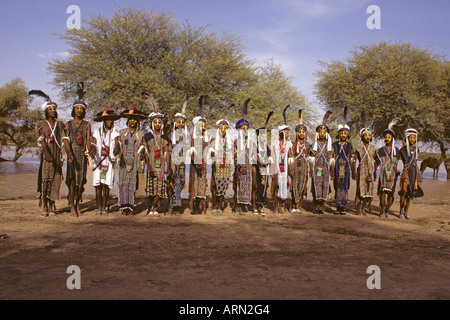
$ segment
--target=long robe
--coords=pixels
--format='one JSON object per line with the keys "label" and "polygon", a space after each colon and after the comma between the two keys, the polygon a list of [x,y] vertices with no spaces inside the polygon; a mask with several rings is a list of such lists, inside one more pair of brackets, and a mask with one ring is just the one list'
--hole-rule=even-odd
{"label": "long robe", "polygon": [[401,196],[406,193],[406,196],[410,198],[420,197],[423,196],[423,192],[420,188],[418,184],[418,166],[416,158],[415,151],[413,150],[408,151],[406,146],[403,146],[400,150],[401,157],[403,162],[403,169],[402,174],[400,180],[400,186],[399,195]]}
{"label": "long robe", "polygon": [[395,154],[391,154],[387,152],[384,146],[377,150],[377,158],[379,163],[380,169],[377,192],[379,195],[382,192],[387,192],[392,193],[395,191],[397,172],[397,167],[400,154],[398,149],[394,146],[391,147],[395,149]]}
{"label": "long robe", "polygon": [[208,143],[206,140],[205,142],[206,136],[199,135],[192,138],[192,143],[193,151],[192,155],[194,161],[191,161],[190,168],[190,185],[189,187],[191,195],[190,195],[193,199],[198,198],[206,199],[207,177],[207,161],[203,157],[204,151],[208,147]]}
{"label": "long robe", "polygon": [[134,206],[135,200],[135,191],[138,190],[139,185],[138,174],[138,168],[139,158],[138,153],[139,149],[143,144],[143,137],[144,135],[142,131],[137,130],[133,133],[130,132],[128,128],[120,130],[119,140],[121,145],[121,155],[119,161],[119,181],[118,185],[119,189],[119,207],[125,207]]}
{"label": "long robe", "polygon": [[215,154],[215,162],[213,165],[212,177],[215,179],[216,196],[225,196],[228,189],[229,185],[232,180],[232,154],[233,152],[231,139],[229,138],[227,133],[224,139],[221,135],[216,141]]}
{"label": "long robe", "polygon": [[[93,159],[93,168],[96,168],[93,171],[93,187],[98,186],[101,184],[107,185],[111,190],[114,186],[115,172],[115,162],[110,161],[114,158],[114,154],[115,138],[119,136],[119,132],[113,128],[105,133],[102,124],[98,129],[93,131],[93,136],[96,140],[96,154]],[[109,155],[102,155],[102,150],[107,153]]]}
{"label": "long robe", "polygon": [[327,200],[330,188],[330,168],[333,150],[327,150],[327,142],[317,142],[317,149],[311,148],[310,150],[310,154],[314,159],[312,169],[312,192],[314,200]]}
{"label": "long robe", "polygon": [[[188,143],[189,136],[185,130],[178,130],[173,131],[171,138],[172,148],[172,156],[178,158],[176,162],[172,158],[173,182],[173,193],[170,203],[172,207],[180,207],[182,204],[182,199],[181,194],[183,189],[184,189],[186,177],[186,172],[187,168],[186,165],[188,161],[187,157],[188,157],[189,144],[190,140]],[[181,143],[187,143],[185,149],[180,149],[181,152],[178,152],[175,156],[174,152],[179,149],[174,148]]]}
{"label": "long robe", "polygon": [[165,158],[167,156],[164,151],[165,147],[169,145],[170,141],[167,135],[163,134],[158,135],[150,132],[145,135],[144,140],[148,153],[149,165],[152,167],[153,171],[147,170],[146,187],[146,192],[147,196],[158,196],[161,198],[168,198],[168,184],[166,171],[167,171]]}
{"label": "long robe", "polygon": [[288,163],[289,152],[292,148],[292,143],[288,140],[281,143],[278,139],[272,143],[271,150],[272,166],[277,166],[277,173],[275,173],[277,176],[277,183],[273,183],[272,191],[273,197],[277,197],[283,200],[288,198]]}
{"label": "long robe", "polygon": [[292,188],[294,199],[296,203],[304,196],[306,196],[307,192],[307,184],[309,168],[308,156],[309,156],[311,144],[300,141],[296,141],[293,150],[294,157],[293,166],[293,182]]}
{"label": "long robe", "polygon": [[355,151],[355,154],[359,163],[357,170],[357,184],[356,195],[359,199],[368,198],[374,198],[375,182],[375,165],[376,153],[377,151],[374,145],[370,144],[366,147],[362,142]]}
{"label": "long robe", "polygon": [[47,151],[51,154],[52,160],[47,162],[44,158],[44,150],[41,151],[39,172],[38,175],[38,185],[37,190],[40,194],[40,200],[48,199],[54,201],[59,200],[60,194],[60,189],[62,178],[62,157],[61,153],[62,143],[62,138],[65,137],[65,130],[63,122],[56,121],[53,126],[46,120],[40,120],[38,127],[38,133],[42,128],[42,134],[37,141],[40,142],[40,139],[44,139],[48,147]]}
{"label": "long robe", "polygon": [[252,168],[250,158],[251,154],[251,150],[253,146],[249,137],[243,137],[241,142],[241,138],[236,145],[236,152],[237,162],[234,175],[235,183],[236,200],[238,204],[251,204],[252,196]]}
{"label": "long robe", "polygon": [[351,164],[350,162],[352,158],[353,148],[351,142],[346,142],[342,143],[339,141],[333,142],[333,147],[335,162],[334,173],[335,177],[334,182],[335,196],[336,206],[346,206],[348,203],[348,191],[350,186],[351,180]]}
{"label": "long robe", "polygon": [[88,162],[86,154],[85,155],[86,150],[87,138],[88,122],[83,119],[78,127],[74,125],[74,121],[72,120],[67,122],[68,126],[68,134],[70,143],[71,151],[73,155],[73,159],[72,163],[67,163],[66,184],[69,189],[72,182],[74,182],[76,187],[81,187],[82,193],[83,193],[85,185],[87,181],[87,168]]}

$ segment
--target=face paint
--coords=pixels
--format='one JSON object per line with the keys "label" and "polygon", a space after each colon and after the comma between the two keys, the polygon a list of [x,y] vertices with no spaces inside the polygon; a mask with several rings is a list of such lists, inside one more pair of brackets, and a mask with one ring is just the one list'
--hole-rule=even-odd
{"label": "face paint", "polygon": [[178,118],[175,123],[175,127],[176,129],[180,129],[184,128],[185,124],[185,120],[182,118]]}
{"label": "face paint", "polygon": [[155,129],[153,130],[160,131],[162,127],[162,120],[159,118],[155,118],[157,119],[154,119],[152,123],[153,123],[153,127]]}
{"label": "face paint", "polygon": [[85,109],[84,106],[80,105],[76,105],[74,108],[75,115],[78,117],[81,117],[84,112]]}
{"label": "face paint", "polygon": [[327,133],[326,129],[325,128],[321,128],[318,133],[319,139],[323,140],[326,139]]}
{"label": "face paint", "polygon": [[224,124],[223,124],[219,126],[219,130],[223,137],[224,136],[225,136],[227,130],[227,126]]}
{"label": "face paint", "polygon": [[345,142],[347,140],[348,136],[348,132],[349,131],[343,130],[339,132],[339,135],[340,141]]}
{"label": "face paint", "polygon": [[369,132],[365,132],[363,136],[363,140],[367,142],[370,142],[371,138],[371,133]]}
{"label": "face paint", "polygon": [[241,128],[241,129],[244,133],[248,131],[248,125],[243,125]]}
{"label": "face paint", "polygon": [[414,145],[416,142],[416,136],[413,134],[412,134],[408,136],[408,140],[410,145]]}
{"label": "face paint", "polygon": [[302,140],[305,138],[306,132],[304,129],[299,129],[297,132],[297,137]]}
{"label": "face paint", "polygon": [[385,144],[389,144],[391,143],[393,138],[391,134],[390,133],[386,133],[385,138],[384,140]]}
{"label": "face paint", "polygon": [[111,130],[113,122],[112,120],[105,120],[104,123],[104,127],[105,131]]}
{"label": "face paint", "polygon": [[128,126],[131,128],[136,128],[138,123],[138,120],[134,117],[130,117],[128,121]]}

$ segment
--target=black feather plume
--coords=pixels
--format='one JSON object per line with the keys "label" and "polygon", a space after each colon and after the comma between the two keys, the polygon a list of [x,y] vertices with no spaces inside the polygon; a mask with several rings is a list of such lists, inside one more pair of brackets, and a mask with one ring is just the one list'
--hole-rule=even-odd
{"label": "black feather plume", "polygon": [[303,122],[302,109],[299,109],[299,114],[300,124],[303,125]]}
{"label": "black feather plume", "polygon": [[49,96],[42,91],[40,90],[31,90],[27,93],[30,95],[35,95],[39,96],[43,98],[48,102],[52,101],[51,100]]}
{"label": "black feather plume", "polygon": [[201,95],[199,99],[199,114],[203,119],[204,115],[204,104],[205,96],[203,95]]}
{"label": "black feather plume", "polygon": [[346,107],[348,106],[344,107],[343,124],[346,125],[347,123],[347,117],[348,111],[348,107]]}
{"label": "black feather plume", "polygon": [[248,114],[248,104],[250,100],[250,98],[246,100],[244,104],[243,111],[243,119],[247,119],[246,118]]}
{"label": "black feather plume", "polygon": [[367,128],[368,126],[367,118],[367,114],[365,110],[362,110],[361,119],[363,126],[363,128]]}
{"label": "black feather plume", "polygon": [[324,126],[326,126],[329,116],[332,114],[332,111],[327,111],[324,116],[322,124]]}
{"label": "black feather plume", "polygon": [[77,92],[78,98],[79,100],[83,100],[84,96],[86,92],[84,89],[85,89],[84,82],[79,82],[77,86]]}
{"label": "black feather plume", "polygon": [[270,119],[274,112],[272,111],[270,111],[267,116],[266,119],[264,127],[267,127],[268,124]]}
{"label": "black feather plume", "polygon": [[283,111],[284,124],[287,125],[287,110],[290,106],[290,104],[286,106]]}
{"label": "black feather plume", "polygon": [[225,120],[229,120],[227,119],[228,117],[229,110],[235,106],[233,102],[232,104],[231,104],[228,106],[227,107],[225,110],[224,117],[223,119]]}
{"label": "black feather plume", "polygon": [[187,105],[189,98],[189,93],[186,93],[185,101],[184,101],[181,113],[183,115],[185,115]]}

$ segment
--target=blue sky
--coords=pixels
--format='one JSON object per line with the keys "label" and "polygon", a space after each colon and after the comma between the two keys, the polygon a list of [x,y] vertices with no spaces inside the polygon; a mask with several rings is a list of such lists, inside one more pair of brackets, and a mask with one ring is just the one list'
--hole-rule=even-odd
{"label": "blue sky", "polygon": [[[241,38],[248,58],[260,66],[265,60],[274,59],[275,63],[281,65],[285,73],[293,79],[293,83],[312,105],[317,105],[313,92],[313,86],[316,80],[312,74],[318,69],[317,60],[343,59],[349,56],[349,51],[357,45],[388,40],[410,42],[423,48],[427,48],[438,54],[448,55],[450,51],[449,35],[450,31],[449,15],[450,1],[446,0],[415,1],[393,0],[389,1],[373,0],[322,0],[318,1],[300,0],[228,0],[224,1],[208,0],[119,0],[115,1],[97,0],[74,0],[66,1],[44,0],[0,1],[0,71],[0,87],[15,77],[22,78],[29,89],[42,89],[57,101],[58,92],[49,83],[51,76],[46,69],[52,58],[66,55],[67,46],[57,35],[62,33],[67,27],[66,22],[70,15],[66,11],[70,5],[80,6],[82,19],[86,19],[91,14],[111,17],[117,7],[131,7],[159,10],[170,12],[177,21],[187,20],[195,26],[208,26],[210,31],[233,33]],[[381,29],[369,30],[365,24],[371,14],[366,12],[369,5],[378,5],[381,13]]]}

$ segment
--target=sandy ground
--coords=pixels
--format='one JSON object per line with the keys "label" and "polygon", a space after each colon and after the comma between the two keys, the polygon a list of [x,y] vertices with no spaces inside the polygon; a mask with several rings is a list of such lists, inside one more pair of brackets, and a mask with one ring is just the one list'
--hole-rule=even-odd
{"label": "sandy ground", "polygon": [[[374,214],[364,217],[355,215],[353,201],[346,216],[333,215],[334,205],[330,199],[326,214],[319,216],[312,214],[309,199],[302,214],[275,214],[268,212],[265,217],[248,213],[243,216],[235,216],[228,207],[223,216],[213,216],[209,210],[206,215],[191,215],[187,210],[180,216],[147,217],[144,198],[138,198],[138,205],[133,216],[122,216],[117,209],[117,199],[112,200],[112,213],[102,216],[95,216],[95,199],[88,195],[82,204],[83,216],[76,218],[70,216],[66,200],[57,201],[58,215],[54,217],[42,217],[36,199],[12,199],[0,200],[0,299],[108,299],[191,300],[238,300],[383,299],[425,299],[433,300],[450,298],[450,202],[447,181],[439,181],[440,197],[426,192],[437,180],[424,180],[425,197],[413,201],[410,210],[411,220],[398,219],[398,198],[394,205],[389,219],[379,217],[378,198],[374,201]],[[73,264],[81,269],[81,290],[68,290],[66,283],[71,274],[66,271]],[[380,289],[368,290],[367,281],[372,274],[366,271],[373,264],[380,268]]]}

